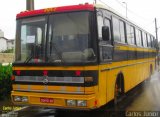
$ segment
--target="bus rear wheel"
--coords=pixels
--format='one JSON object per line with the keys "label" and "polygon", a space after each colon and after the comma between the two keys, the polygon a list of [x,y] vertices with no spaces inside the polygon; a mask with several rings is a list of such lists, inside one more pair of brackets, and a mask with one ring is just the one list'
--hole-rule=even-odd
{"label": "bus rear wheel", "polygon": [[153,68],[151,64],[150,67],[149,76],[146,81],[149,82],[151,81],[151,77],[153,73]]}

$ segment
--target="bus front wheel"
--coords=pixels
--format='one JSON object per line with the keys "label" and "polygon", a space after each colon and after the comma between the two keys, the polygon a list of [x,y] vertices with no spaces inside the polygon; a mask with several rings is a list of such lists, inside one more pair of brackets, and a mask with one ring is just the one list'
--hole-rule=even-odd
{"label": "bus front wheel", "polygon": [[120,106],[120,102],[123,100],[124,96],[124,83],[122,78],[118,78],[115,84],[114,97],[114,105],[115,107],[119,107]]}

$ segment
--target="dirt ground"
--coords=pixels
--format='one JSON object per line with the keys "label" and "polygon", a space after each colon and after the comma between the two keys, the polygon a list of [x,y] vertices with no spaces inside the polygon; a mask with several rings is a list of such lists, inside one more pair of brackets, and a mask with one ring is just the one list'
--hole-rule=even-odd
{"label": "dirt ground", "polygon": [[14,59],[14,54],[12,53],[0,53],[0,63],[12,63]]}

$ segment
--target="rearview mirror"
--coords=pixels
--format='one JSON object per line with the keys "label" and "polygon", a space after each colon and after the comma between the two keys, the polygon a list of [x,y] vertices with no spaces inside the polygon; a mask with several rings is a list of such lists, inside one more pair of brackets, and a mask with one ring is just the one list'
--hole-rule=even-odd
{"label": "rearview mirror", "polygon": [[102,37],[104,41],[109,41],[110,34],[109,27],[107,26],[103,26],[102,29]]}

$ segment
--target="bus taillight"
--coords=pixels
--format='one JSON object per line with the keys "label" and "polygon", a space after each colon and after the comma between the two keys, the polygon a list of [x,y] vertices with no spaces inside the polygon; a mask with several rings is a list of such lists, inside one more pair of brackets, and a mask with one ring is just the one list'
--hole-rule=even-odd
{"label": "bus taillight", "polygon": [[17,70],[16,73],[18,76],[22,73],[21,72],[20,70]]}
{"label": "bus taillight", "polygon": [[48,75],[48,71],[44,70],[43,73],[44,76],[47,76]]}
{"label": "bus taillight", "polygon": [[80,76],[81,75],[81,71],[77,70],[75,73],[76,76]]}

